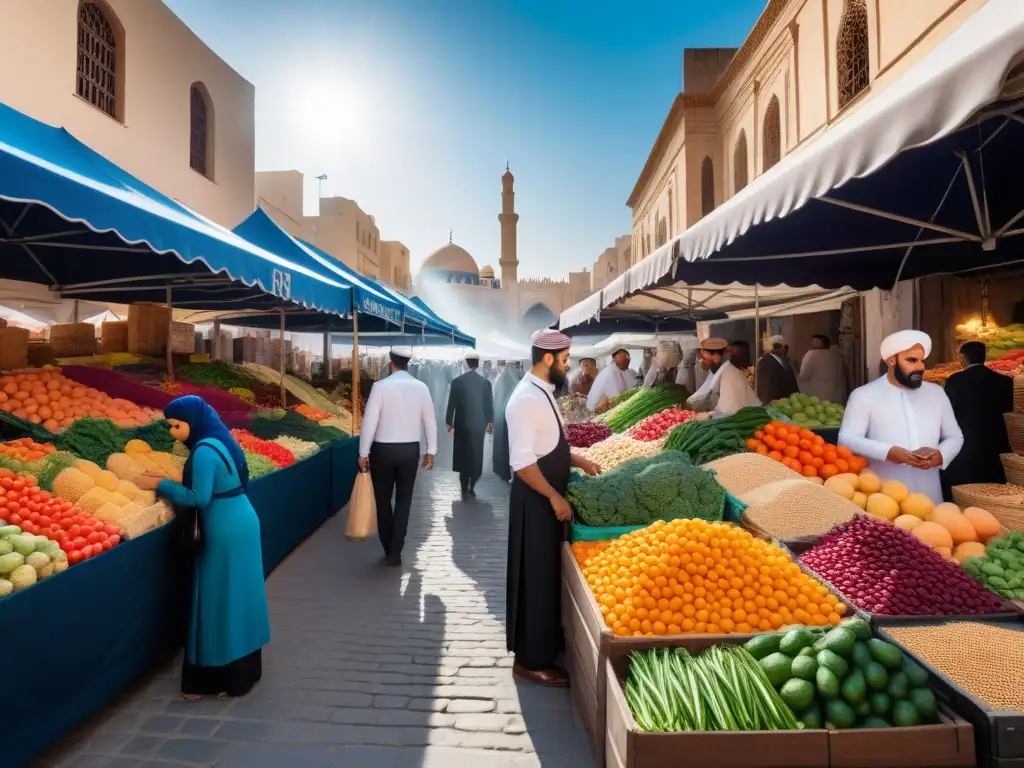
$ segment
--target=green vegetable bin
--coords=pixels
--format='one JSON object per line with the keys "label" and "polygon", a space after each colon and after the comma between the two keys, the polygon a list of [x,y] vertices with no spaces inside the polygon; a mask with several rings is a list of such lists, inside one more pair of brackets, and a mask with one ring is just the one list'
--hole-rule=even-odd
{"label": "green vegetable bin", "polygon": [[[570,536],[570,541],[574,542],[581,541],[593,542],[613,539],[648,526],[643,525],[629,526],[589,526],[575,522],[571,525]],[[735,497],[726,492],[724,500],[723,519],[728,522],[739,523],[746,505]]]}

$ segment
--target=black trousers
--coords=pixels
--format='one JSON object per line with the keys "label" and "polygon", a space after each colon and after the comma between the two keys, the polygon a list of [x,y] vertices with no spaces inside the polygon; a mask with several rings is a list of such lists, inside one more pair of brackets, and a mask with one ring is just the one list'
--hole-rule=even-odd
{"label": "black trousers", "polygon": [[468,473],[460,472],[459,474],[460,484],[462,491],[473,490],[480,478],[480,474],[472,475]]}
{"label": "black trousers", "polygon": [[418,464],[420,447],[419,443],[383,443],[373,442],[370,452],[370,469],[377,511],[378,534],[386,555],[391,558],[399,558],[404,546]]}

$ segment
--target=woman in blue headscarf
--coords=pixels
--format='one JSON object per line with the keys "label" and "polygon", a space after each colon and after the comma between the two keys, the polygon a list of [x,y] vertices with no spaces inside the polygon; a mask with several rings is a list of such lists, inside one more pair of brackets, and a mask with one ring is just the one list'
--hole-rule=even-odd
{"label": "woman in blue headscarf", "polygon": [[261,650],[271,639],[263,570],[259,520],[246,495],[248,471],[243,452],[218,415],[200,396],[183,396],[172,401],[164,410],[173,437],[186,445],[191,452],[183,470],[182,484],[145,475],[137,484],[151,488],[178,510],[195,509],[199,515],[203,542],[195,561],[191,614],[182,673],[182,696],[190,701],[206,695],[244,696],[262,676]]}

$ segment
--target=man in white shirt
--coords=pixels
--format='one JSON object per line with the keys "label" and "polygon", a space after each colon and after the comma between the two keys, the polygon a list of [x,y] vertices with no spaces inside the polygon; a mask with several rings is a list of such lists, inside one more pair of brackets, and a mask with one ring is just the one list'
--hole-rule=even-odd
{"label": "man in white shirt", "polygon": [[887,367],[886,375],[855,390],[849,398],[839,436],[839,444],[870,460],[870,469],[882,479],[900,481],[911,491],[925,494],[936,504],[943,502],[939,471],[955,459],[963,445],[964,439],[948,398],[940,386],[923,380],[926,359],[931,351],[932,343],[928,334],[906,329],[882,340],[880,354]]}
{"label": "man in white shirt", "polygon": [[427,385],[408,374],[408,366],[413,352],[408,348],[392,348],[390,355],[390,375],[374,384],[370,391],[361,429],[358,463],[362,471],[370,470],[374,489],[379,535],[388,565],[400,567],[417,470],[421,439],[425,434],[426,448],[422,466],[426,470],[432,469],[437,448],[437,426],[434,407]]}
{"label": "man in white shirt", "polygon": [[532,342],[532,369],[520,381],[509,400],[505,413],[509,440],[509,461],[515,474],[510,492],[506,598],[506,633],[508,650],[515,653],[513,674],[543,686],[567,687],[568,674],[554,665],[564,647],[561,623],[561,549],[565,536],[565,524],[571,519],[572,509],[564,496],[572,466],[592,475],[601,470],[595,463],[570,452],[562,420],[552,393],[564,382],[569,364],[570,338],[557,331],[537,333]]}
{"label": "man in white shirt", "polygon": [[630,355],[626,349],[618,349],[613,353],[611,363],[599,372],[591,388],[587,401],[587,408],[593,411],[604,399],[609,399],[636,386],[636,375],[629,369]]}
{"label": "man in white shirt", "polygon": [[832,347],[829,337],[822,335],[815,335],[812,340],[813,347],[805,353],[801,363],[799,374],[800,392],[832,403],[843,404],[845,399],[845,378],[842,359],[837,348]]}
{"label": "man in white shirt", "polygon": [[703,384],[687,401],[688,405],[698,411],[710,413],[711,417],[730,416],[745,407],[761,404],[749,384],[745,371],[736,367],[726,358],[728,345],[725,339],[712,337],[705,340],[700,344],[701,367],[709,373]]}

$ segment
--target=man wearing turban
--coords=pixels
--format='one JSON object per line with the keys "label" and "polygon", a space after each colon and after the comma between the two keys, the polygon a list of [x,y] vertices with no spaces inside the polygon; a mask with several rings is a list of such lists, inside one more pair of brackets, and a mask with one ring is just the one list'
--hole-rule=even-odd
{"label": "man wearing turban", "polygon": [[839,444],[870,460],[870,469],[884,481],[891,480],[902,482],[912,492],[923,493],[937,504],[942,502],[940,471],[956,458],[965,441],[949,400],[940,386],[923,380],[926,359],[931,352],[932,344],[929,335],[919,331],[905,329],[882,340],[880,354],[886,366],[886,375],[855,390],[849,398],[839,437]]}

